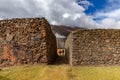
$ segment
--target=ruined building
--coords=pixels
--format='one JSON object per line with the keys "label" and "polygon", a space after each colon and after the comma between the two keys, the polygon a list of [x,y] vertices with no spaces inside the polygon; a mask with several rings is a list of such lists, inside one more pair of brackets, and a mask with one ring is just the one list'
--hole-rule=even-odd
{"label": "ruined building", "polygon": [[[57,57],[57,53],[58,51],[59,52],[61,56],[61,53],[67,53],[65,54],[68,60],[70,65],[116,65],[120,64],[120,30],[107,29],[90,29],[92,30],[85,29],[81,29],[74,31],[71,32],[66,41],[66,43],[63,42],[66,40],[64,39],[59,39],[58,37],[58,46],[56,43],[56,38],[51,29],[51,27],[45,18],[21,18],[23,19],[19,19],[1,20],[0,23],[0,67],[8,66],[21,65],[26,64],[45,63],[50,64],[48,63],[53,63]],[[59,48],[61,48],[57,51],[57,47]],[[60,61],[67,61],[64,59]],[[65,49],[64,47],[64,43],[65,44]]]}
{"label": "ruined building", "polygon": [[116,65],[120,64],[120,30],[116,30],[108,29],[107,30],[103,29],[94,29],[90,30],[84,29],[79,29],[81,30],[77,30],[72,32],[71,33],[68,38],[66,42],[66,45],[67,55],[66,55],[68,59],[70,64],[73,65]]}
{"label": "ruined building", "polygon": [[1,20],[0,23],[0,66],[9,66],[25,64],[43,63],[51,63],[56,60],[55,59],[57,55],[56,39],[53,33],[49,24],[45,18],[21,18],[23,19],[19,19]]}

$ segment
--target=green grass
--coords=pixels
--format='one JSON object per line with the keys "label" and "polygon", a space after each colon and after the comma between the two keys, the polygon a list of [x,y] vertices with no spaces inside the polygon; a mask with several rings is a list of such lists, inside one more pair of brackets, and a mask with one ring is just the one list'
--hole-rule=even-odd
{"label": "green grass", "polygon": [[88,66],[90,67],[84,66],[71,67],[68,65],[44,65],[40,64],[42,65],[26,65],[22,66],[12,67],[3,68],[1,72],[0,70],[0,80],[120,80],[120,66],[104,66],[98,67]]}

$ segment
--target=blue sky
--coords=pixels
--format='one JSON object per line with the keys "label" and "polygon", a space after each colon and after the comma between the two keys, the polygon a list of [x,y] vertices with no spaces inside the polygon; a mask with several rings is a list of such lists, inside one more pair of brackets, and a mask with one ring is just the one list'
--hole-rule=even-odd
{"label": "blue sky", "polygon": [[19,18],[44,17],[48,20],[50,24],[57,25],[65,25],[74,27],[75,26],[86,28],[103,28],[107,29],[109,28],[120,29],[120,0],[0,0],[0,19]]}
{"label": "blue sky", "polygon": [[93,14],[97,11],[104,9],[107,4],[107,1],[105,0],[88,0],[89,2],[93,4],[93,6],[89,6],[89,8],[85,10],[85,13],[88,14]]}
{"label": "blue sky", "polygon": [[[84,12],[88,15],[93,15],[97,12],[104,10],[105,8],[108,4],[107,0],[88,0],[92,5],[87,8]],[[93,18],[93,20],[98,21],[102,20],[104,17],[99,17],[97,18]]]}
{"label": "blue sky", "polygon": [[[80,1],[84,1],[79,4],[78,2],[79,5],[84,7],[85,9],[84,13],[88,16],[91,16],[93,21],[95,21],[95,24],[96,22],[98,28],[109,28],[116,29],[120,29],[120,16],[119,18],[120,14],[120,0],[77,0]],[[87,8],[85,7],[87,4],[88,6]],[[87,1],[89,2],[84,2]]]}

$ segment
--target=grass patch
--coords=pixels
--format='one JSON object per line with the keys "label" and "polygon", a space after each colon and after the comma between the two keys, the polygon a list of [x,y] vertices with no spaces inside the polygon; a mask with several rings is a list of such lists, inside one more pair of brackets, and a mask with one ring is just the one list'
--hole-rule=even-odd
{"label": "grass patch", "polygon": [[[9,78],[5,80],[69,80],[67,74],[68,69],[69,69],[67,65],[63,65],[59,66],[60,65],[56,66],[50,65],[49,66],[45,65],[36,65],[30,66],[32,65],[25,65],[27,66],[23,66],[13,67],[5,68],[1,71],[0,72],[0,76],[7,78]],[[0,77],[0,80],[4,80],[4,79]]]}
{"label": "grass patch", "polygon": [[71,72],[72,75],[75,75],[76,79],[77,80],[120,80],[120,66],[110,66],[108,67],[74,67]]}
{"label": "grass patch", "polygon": [[3,68],[1,72],[0,70],[0,80],[120,80],[120,66],[110,66],[97,67],[89,66],[91,67],[83,66],[71,67],[67,65],[47,65],[49,66],[45,65],[23,65],[25,66],[21,66],[13,67]]}

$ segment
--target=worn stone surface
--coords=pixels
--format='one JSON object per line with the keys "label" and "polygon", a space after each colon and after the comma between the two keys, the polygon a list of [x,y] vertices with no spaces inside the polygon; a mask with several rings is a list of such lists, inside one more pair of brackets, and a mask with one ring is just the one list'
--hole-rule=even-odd
{"label": "worn stone surface", "polygon": [[21,18],[23,19],[19,19],[1,20],[0,23],[0,65],[1,67],[6,66],[20,65],[25,64],[44,63],[52,63],[54,60],[57,54],[56,39],[53,33],[49,24],[45,18]]}
{"label": "worn stone surface", "polygon": [[102,65],[100,64],[105,65],[119,65],[120,63],[120,30],[116,30],[108,29],[109,30],[101,29],[95,29],[91,30],[81,29],[80,30],[74,31],[70,34],[66,42],[67,55],[66,55],[68,59],[70,64],[73,65]]}

